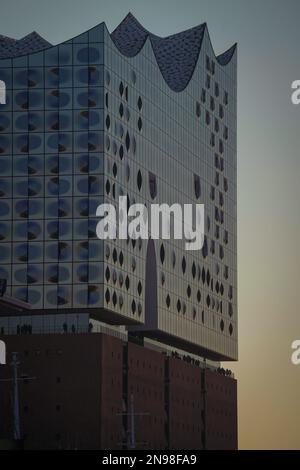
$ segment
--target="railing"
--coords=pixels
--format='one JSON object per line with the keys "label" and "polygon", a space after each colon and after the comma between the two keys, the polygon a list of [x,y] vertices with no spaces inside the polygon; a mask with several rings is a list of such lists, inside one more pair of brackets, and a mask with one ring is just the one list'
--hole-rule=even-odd
{"label": "railing", "polygon": [[0,336],[5,335],[18,335],[22,336],[26,335],[49,334],[58,334],[67,335],[82,334],[103,333],[127,341],[127,334],[108,327],[102,325],[82,326],[74,326],[73,328],[69,326],[66,328],[60,325],[58,326],[48,326],[44,325],[31,327],[31,325],[24,325],[9,327],[0,327]]}

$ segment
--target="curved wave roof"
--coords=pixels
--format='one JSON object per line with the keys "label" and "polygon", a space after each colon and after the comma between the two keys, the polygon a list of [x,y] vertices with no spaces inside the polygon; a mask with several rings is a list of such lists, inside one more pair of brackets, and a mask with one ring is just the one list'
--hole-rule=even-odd
{"label": "curved wave roof", "polygon": [[148,37],[150,39],[155,57],[161,72],[165,80],[172,90],[177,91],[183,90],[187,85],[194,71],[199,55],[206,25],[203,24],[188,30],[163,38],[157,36],[147,31],[136,19],[130,12],[110,36],[121,53],[128,57],[133,57],[141,50]]}
{"label": "curved wave roof", "polygon": [[[149,39],[159,68],[168,86],[174,91],[179,92],[186,88],[194,72],[201,48],[206,28],[206,23],[176,34],[165,37],[160,37],[151,33],[142,26],[130,12],[111,34],[111,38],[120,53],[127,57],[133,57],[139,53],[148,39]],[[17,40],[4,36],[0,36],[0,58],[11,58],[30,53],[39,51],[47,48],[52,45],[36,33],[37,32],[33,32],[19,40]],[[215,59],[223,66],[228,64],[232,58],[235,51],[236,44]]]}
{"label": "curved wave roof", "polygon": [[34,31],[19,40],[4,36],[0,35],[0,59],[17,57],[21,55],[39,51],[49,47],[51,44]]}

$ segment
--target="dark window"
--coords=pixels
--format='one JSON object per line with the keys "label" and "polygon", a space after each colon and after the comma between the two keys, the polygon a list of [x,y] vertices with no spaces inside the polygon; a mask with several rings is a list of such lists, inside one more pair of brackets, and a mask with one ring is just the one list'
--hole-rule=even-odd
{"label": "dark window", "polygon": [[129,150],[130,146],[130,137],[128,131],[126,134],[125,142],[127,151]]}
{"label": "dark window", "polygon": [[165,260],[165,251],[164,246],[162,243],[160,250],[160,255],[161,263],[163,264]]}
{"label": "dark window", "polygon": [[143,105],[141,97],[139,95],[138,102],[138,109],[141,110],[142,108],[142,103]]}
{"label": "dark window", "polygon": [[210,77],[208,74],[206,77],[206,86],[209,90],[211,81],[210,78]]}
{"label": "dark window", "polygon": [[224,116],[224,110],[222,105],[219,105],[219,117],[222,119]]}
{"label": "dark window", "polygon": [[210,60],[208,56],[206,56],[206,68],[209,72],[210,70]]}
{"label": "dark window", "polygon": [[137,176],[137,184],[139,191],[140,191],[142,184],[142,177],[141,172],[139,169]]}
{"label": "dark window", "polygon": [[156,177],[152,172],[149,172],[149,189],[151,198],[153,199],[155,198],[157,194],[157,190]]}
{"label": "dark window", "polygon": [[201,186],[200,177],[198,175],[194,174],[194,189],[196,198],[199,199],[201,195]]}
{"label": "dark window", "polygon": [[215,132],[219,132],[219,122],[217,118],[215,118]]}
{"label": "dark window", "polygon": [[185,274],[186,268],[186,260],[184,256],[183,255],[182,264],[182,270],[183,274]]}
{"label": "dark window", "polygon": [[224,185],[223,183],[224,188],[224,191],[227,192],[228,190],[228,181],[225,177],[224,180]]}
{"label": "dark window", "polygon": [[137,186],[139,191],[141,190],[142,184],[142,174],[139,169],[137,176]]}
{"label": "dark window", "polygon": [[210,115],[208,111],[206,113],[206,124],[209,125],[210,123]]}

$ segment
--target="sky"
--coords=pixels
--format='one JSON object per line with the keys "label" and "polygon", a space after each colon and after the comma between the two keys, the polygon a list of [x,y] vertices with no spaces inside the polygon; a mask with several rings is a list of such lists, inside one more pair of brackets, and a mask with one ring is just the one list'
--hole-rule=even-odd
{"label": "sky", "polygon": [[234,43],[238,42],[238,279],[239,313],[239,363],[229,363],[238,380],[239,424],[239,449],[300,449],[300,367],[291,364],[291,342],[300,338],[300,299],[299,295],[300,237],[300,162],[299,153],[300,131],[300,105],[296,106],[291,104],[291,83],[300,78],[299,30],[300,0],[184,0],[109,0],[10,0],[6,2],[0,1],[0,34],[19,38],[35,30],[53,44],[67,40],[105,20],[111,32],[130,10],[143,25],[153,33],[164,36],[207,22],[215,53],[221,53]]}

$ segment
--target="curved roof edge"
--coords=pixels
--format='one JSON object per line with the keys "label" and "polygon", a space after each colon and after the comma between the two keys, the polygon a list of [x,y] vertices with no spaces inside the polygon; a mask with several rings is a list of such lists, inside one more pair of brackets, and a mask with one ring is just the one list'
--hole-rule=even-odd
{"label": "curved roof edge", "polygon": [[231,62],[232,59],[236,51],[237,47],[237,43],[235,43],[235,44],[228,49],[228,50],[221,54],[216,57],[220,65],[224,66]]}
{"label": "curved roof edge", "polygon": [[37,32],[33,31],[22,38],[18,40],[5,36],[0,35],[0,59],[9,59],[21,56],[27,54],[37,52],[45,49],[51,46],[51,44],[41,36]]}
{"label": "curved roof edge", "polygon": [[[237,48],[237,44],[232,45],[228,50],[217,56],[214,52],[206,22],[200,25],[175,34],[164,37],[158,36],[150,32],[141,25],[130,11],[118,26],[110,33],[107,31],[112,41],[120,53],[129,58],[134,57],[141,52],[147,41],[149,40],[153,53],[159,69],[166,83],[173,91],[178,92],[183,91],[189,83],[195,71],[201,50],[204,36],[207,34],[211,49],[217,62],[222,66],[227,66],[231,61]],[[0,35],[0,59],[10,59],[37,52],[53,47],[53,46],[35,31],[18,40]],[[91,28],[87,32],[91,31],[101,25],[107,26],[103,22]],[[73,38],[73,40],[81,36],[82,33]],[[60,44],[63,44],[70,41],[67,40]]]}
{"label": "curved roof edge", "polygon": [[222,66],[228,65],[231,61],[234,55],[237,45],[235,44],[225,52],[217,56],[214,51],[206,23],[204,23],[192,28],[166,37],[161,37],[153,34],[143,27],[130,11],[126,16],[110,35],[113,42],[121,54],[130,58],[135,57],[143,48],[149,39],[157,64],[165,81],[172,90],[178,92],[183,91],[189,83],[194,73],[201,50],[203,39],[206,32],[216,61]]}

